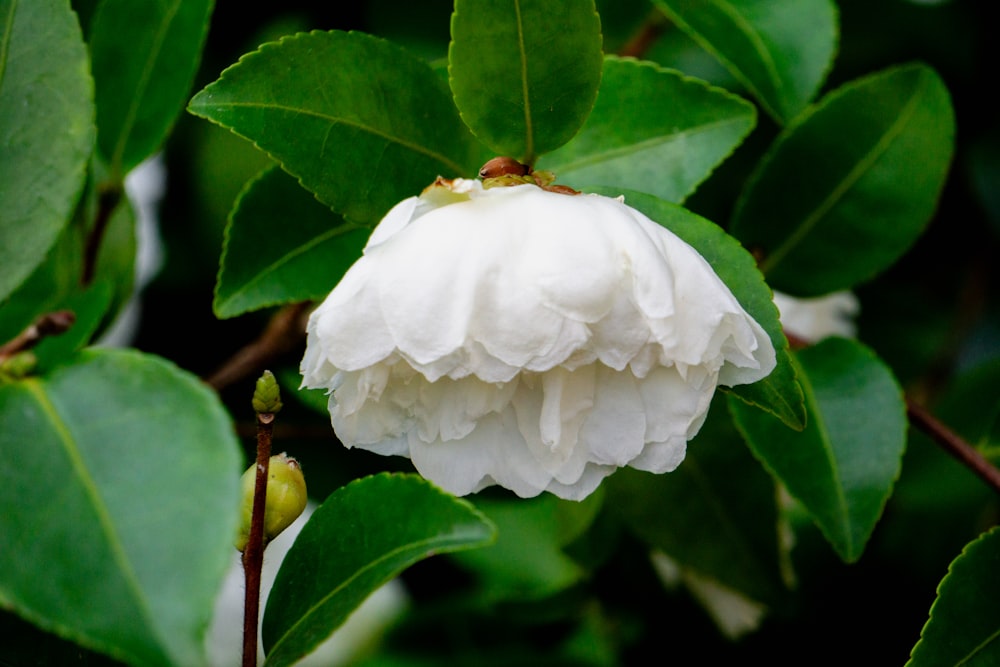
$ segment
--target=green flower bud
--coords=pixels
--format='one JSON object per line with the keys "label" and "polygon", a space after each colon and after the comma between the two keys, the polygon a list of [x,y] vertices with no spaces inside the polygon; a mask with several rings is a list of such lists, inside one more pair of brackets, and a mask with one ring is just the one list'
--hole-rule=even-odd
{"label": "green flower bud", "polygon": [[[307,490],[301,467],[296,459],[281,453],[270,458],[266,496],[264,523],[264,541],[265,545],[272,540],[291,524],[304,511],[307,501]],[[256,478],[256,464],[250,466],[242,476],[242,521],[238,536],[234,544],[239,551],[244,551],[249,538]]]}
{"label": "green flower bud", "polygon": [[282,407],[282,403],[280,397],[280,388],[274,376],[269,370],[265,370],[260,378],[257,380],[255,390],[252,400],[253,409],[258,413],[276,413],[280,411]]}

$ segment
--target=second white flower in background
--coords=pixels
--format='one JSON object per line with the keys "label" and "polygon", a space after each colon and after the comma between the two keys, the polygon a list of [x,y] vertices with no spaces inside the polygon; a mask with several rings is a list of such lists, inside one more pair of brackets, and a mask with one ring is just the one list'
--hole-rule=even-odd
{"label": "second white flower in background", "polygon": [[775,353],[767,334],[745,311],[707,263],[693,248],[619,199],[593,195],[561,195],[529,184],[485,189],[478,180],[440,181],[420,195],[400,202],[375,229],[363,255],[309,319],[307,350],[301,365],[305,386],[330,390],[329,406],[335,431],[344,444],[384,454],[409,456],[419,473],[459,496],[497,483],[526,498],[547,491],[568,499],[583,499],[618,467],[629,466],[658,473],[673,470],[684,458],[687,443],[702,426],[716,386],[750,383],[765,377],[775,366]]}

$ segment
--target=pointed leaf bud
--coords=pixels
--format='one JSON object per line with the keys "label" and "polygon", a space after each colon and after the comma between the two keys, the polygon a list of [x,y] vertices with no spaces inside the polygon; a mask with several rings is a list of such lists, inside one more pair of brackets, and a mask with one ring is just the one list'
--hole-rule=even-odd
{"label": "pointed leaf bud", "polygon": [[252,400],[253,409],[258,413],[268,413],[273,414],[279,412],[283,406],[280,397],[280,388],[274,376],[269,370],[265,370],[256,383],[255,391]]}

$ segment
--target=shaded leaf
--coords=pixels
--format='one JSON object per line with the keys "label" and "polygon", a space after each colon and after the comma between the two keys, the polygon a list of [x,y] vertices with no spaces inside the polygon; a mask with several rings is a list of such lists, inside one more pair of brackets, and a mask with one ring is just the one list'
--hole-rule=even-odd
{"label": "shaded leaf", "polygon": [[739,385],[726,390],[743,401],[776,416],[790,428],[801,430],[806,421],[802,390],[799,386],[771,292],[757,268],[753,258],[740,244],[717,225],[679,206],[647,194],[612,188],[593,188],[598,192],[611,196],[623,194],[627,203],[674,233],[698,251],[729,288],[743,307],[768,334],[777,353],[777,366],[766,378],[749,385]]}
{"label": "shaded leaf", "polygon": [[272,305],[323,298],[328,294],[351,265],[360,256],[371,230],[345,221],[320,202],[289,175],[273,166],[247,184],[236,203],[227,228],[213,308],[217,317],[224,318]]}
{"label": "shaded leaf", "polygon": [[762,603],[775,604],[784,596],[785,587],[779,565],[776,495],[773,482],[740,442],[717,397],[701,432],[688,444],[685,459],[674,472],[656,475],[627,468],[619,470],[605,482],[608,507],[621,515],[635,534],[648,544],[664,552],[680,564]]}
{"label": "shaded leaf", "polygon": [[452,497],[418,476],[385,473],[357,480],[334,492],[312,516],[285,557],[267,602],[262,633],[268,665],[289,665],[310,652],[329,636],[368,595],[411,565],[431,555],[486,545],[495,538],[495,530],[491,523],[466,501]]}
{"label": "shaded leaf", "polygon": [[937,73],[920,64],[890,69],[847,84],[826,96],[780,136],[755,172],[738,202],[730,230],[747,247],[762,254],[761,268],[773,288],[798,296],[816,296],[837,290],[850,288],[887,268],[914,243],[933,213],[952,158],[955,122],[948,93]]}
{"label": "shaded leaf", "polygon": [[112,172],[120,177],[158,149],[185,102],[199,62],[214,0],[105,0],[98,6],[91,23],[88,44],[90,48],[95,85],[99,150],[110,166]]}
{"label": "shaded leaf", "polygon": [[0,597],[19,614],[46,629],[130,663],[148,665],[203,663],[203,638],[215,596],[228,565],[237,516],[239,454],[230,419],[215,395],[199,381],[160,359],[131,352],[94,349],[80,354],[73,365],[59,367],[49,375],[0,385],[0,456],[11,463],[0,470],[0,522],[6,548],[0,550]]}
{"label": "shaded leaf", "polygon": [[1000,528],[995,528],[966,546],[961,555],[951,563],[948,573],[938,586],[938,595],[930,611],[930,616],[905,667],[986,667],[1000,663],[1000,607],[995,603],[1000,595],[1000,579],[996,576],[1000,563]]}
{"label": "shaded leaf", "polygon": [[787,123],[806,107],[818,90],[832,64],[836,51],[838,35],[836,8],[830,0],[798,0],[794,2],[761,2],[754,0],[654,0],[654,4],[724,65],[747,87],[771,116],[781,123]]}
{"label": "shaded leaf", "polygon": [[555,149],[572,138],[584,123],[594,104],[601,78],[602,46],[600,21],[593,0],[550,0],[543,2],[476,0],[456,0],[451,28],[452,40],[449,50],[449,82],[462,118],[480,140],[499,154],[514,157],[527,164],[533,164],[539,155]]}
{"label": "shaded leaf", "polygon": [[390,43],[363,33],[330,32],[301,33],[264,46],[245,56],[192,99],[188,110],[244,136],[269,154],[323,202],[355,223],[374,224],[395,202],[418,193],[439,175],[449,178],[473,174],[478,168],[478,147],[459,118],[445,84],[427,65]]}
{"label": "shaded leaf", "polygon": [[751,104],[723,90],[650,63],[609,57],[605,61],[600,90],[593,110],[579,134],[568,143],[540,160],[539,168],[555,171],[559,183],[575,186],[601,185],[616,186],[648,193],[669,201],[682,202],[744,138],[755,125],[756,111]]}
{"label": "shaded leaf", "polygon": [[730,408],[737,424],[756,456],[805,508],[842,559],[851,563],[860,557],[898,477],[906,442],[907,420],[902,391],[889,370],[872,352],[855,341],[839,338],[828,338],[820,343],[797,353],[798,376],[805,392],[807,412],[806,428],[801,432],[792,432],[767,414],[730,400]]}
{"label": "shaded leaf", "polygon": [[93,89],[88,57],[77,20],[66,0],[35,0],[31,2],[0,0],[0,212],[0,302],[22,283],[41,262],[69,220],[84,182],[87,162],[94,141],[93,113]]}
{"label": "shaded leaf", "polygon": [[562,551],[590,525],[603,503],[603,493],[597,492],[581,502],[566,501],[549,494],[530,499],[506,500],[475,498],[475,506],[498,527],[498,537],[496,543],[488,547],[456,554],[454,558],[465,567],[475,571],[488,599],[544,598],[578,582],[585,574],[584,568]]}

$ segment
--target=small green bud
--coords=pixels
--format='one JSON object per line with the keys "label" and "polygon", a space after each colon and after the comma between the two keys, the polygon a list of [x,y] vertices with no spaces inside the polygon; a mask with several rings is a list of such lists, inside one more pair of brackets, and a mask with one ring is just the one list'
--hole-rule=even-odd
{"label": "small green bud", "polygon": [[0,377],[5,377],[13,380],[22,379],[31,374],[37,364],[37,358],[33,351],[26,350],[17,353],[0,363]]}
{"label": "small green bud", "polygon": [[[307,490],[301,467],[297,460],[282,453],[270,458],[269,463],[264,522],[264,541],[265,545],[276,537],[301,515],[307,503]],[[234,544],[241,553],[248,542],[252,518],[253,501],[256,481],[256,464],[249,467],[241,478],[242,496],[242,521],[237,539]]]}
{"label": "small green bud", "polygon": [[265,370],[260,378],[257,380],[252,402],[253,409],[258,413],[269,413],[273,414],[279,412],[283,406],[280,397],[280,388],[274,376],[269,370]]}

